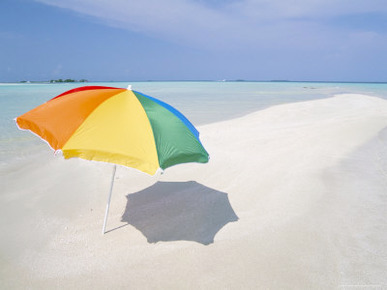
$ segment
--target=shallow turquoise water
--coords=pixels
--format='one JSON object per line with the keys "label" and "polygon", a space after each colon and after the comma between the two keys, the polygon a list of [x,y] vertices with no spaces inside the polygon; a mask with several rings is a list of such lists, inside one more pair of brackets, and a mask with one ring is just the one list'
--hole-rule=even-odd
{"label": "shallow turquoise water", "polygon": [[344,93],[357,93],[381,97],[387,100],[387,84],[373,83],[337,83],[293,82],[130,82],[110,82],[100,83],[36,84],[0,84],[0,165],[5,165],[15,159],[21,159],[48,146],[32,134],[18,130],[14,122],[14,118],[63,92],[80,86],[91,85],[111,86],[125,88],[131,83],[132,89],[160,99],[172,105],[180,111],[195,125],[199,125],[237,117],[255,111],[279,104],[325,98]]}

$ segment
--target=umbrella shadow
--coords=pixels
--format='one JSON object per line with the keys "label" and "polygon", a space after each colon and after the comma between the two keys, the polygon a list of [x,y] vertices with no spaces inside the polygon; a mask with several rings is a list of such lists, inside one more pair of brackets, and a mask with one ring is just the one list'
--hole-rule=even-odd
{"label": "umbrella shadow", "polygon": [[237,221],[238,218],[231,206],[227,193],[221,192],[210,188],[193,181],[187,182],[158,182],[150,187],[138,192],[127,195],[127,204],[126,209],[122,217],[122,221],[132,225],[144,235],[149,243],[156,243],[160,241],[194,241],[206,245],[213,243],[215,236],[227,223]]}

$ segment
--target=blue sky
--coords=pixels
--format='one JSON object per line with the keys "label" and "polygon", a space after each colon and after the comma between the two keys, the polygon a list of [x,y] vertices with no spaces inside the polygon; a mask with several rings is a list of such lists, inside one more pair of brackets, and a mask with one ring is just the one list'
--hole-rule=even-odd
{"label": "blue sky", "polygon": [[177,80],[212,80],[229,79],[272,80],[276,79],[318,81],[387,81],[387,0],[220,0],[144,0],[138,1],[114,0],[0,0],[0,82],[28,80],[39,81],[61,78],[87,79],[94,81]]}

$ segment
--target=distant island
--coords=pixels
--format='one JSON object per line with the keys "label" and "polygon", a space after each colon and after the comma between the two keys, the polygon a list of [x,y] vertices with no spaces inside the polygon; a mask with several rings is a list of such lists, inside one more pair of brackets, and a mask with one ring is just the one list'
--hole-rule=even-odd
{"label": "distant island", "polygon": [[84,79],[79,80],[69,79],[58,79],[54,80],[50,80],[50,83],[64,83],[79,82],[88,82],[88,80]]}
{"label": "distant island", "polygon": [[25,80],[18,82],[21,83],[68,83],[79,82],[83,83],[84,82],[88,82],[88,80],[84,79],[77,80],[71,79],[54,79],[56,80],[44,81],[25,81]]}

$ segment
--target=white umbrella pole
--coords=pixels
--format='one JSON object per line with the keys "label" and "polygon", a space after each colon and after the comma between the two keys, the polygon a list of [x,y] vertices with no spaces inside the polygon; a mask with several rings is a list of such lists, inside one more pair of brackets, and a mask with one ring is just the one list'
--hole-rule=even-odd
{"label": "white umbrella pole", "polygon": [[113,188],[115,174],[116,172],[116,165],[114,165],[112,178],[111,181],[110,193],[109,194],[106,208],[104,220],[102,231],[102,235],[103,233],[104,235],[105,231],[107,220],[110,204],[111,197]]}

